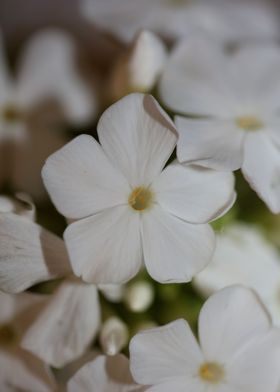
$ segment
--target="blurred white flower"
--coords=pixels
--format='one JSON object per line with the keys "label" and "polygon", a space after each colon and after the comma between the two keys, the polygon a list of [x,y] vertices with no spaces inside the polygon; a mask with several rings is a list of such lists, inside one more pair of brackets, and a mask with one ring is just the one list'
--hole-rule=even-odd
{"label": "blurred white flower", "polygon": [[136,385],[133,380],[130,373],[128,359],[120,353],[119,355],[106,357],[107,356],[99,356],[93,361],[88,363],[79,370],[69,382],[67,392],[89,392],[93,391],[100,392],[141,392],[145,390],[145,388]]}
{"label": "blurred white flower", "polygon": [[230,54],[225,52],[211,40],[199,38],[183,42],[175,50],[163,74],[160,87],[162,99],[171,109],[180,114],[194,115],[204,117],[198,119],[177,116],[175,121],[178,128],[179,136],[177,155],[180,162],[194,163],[219,170],[235,170],[240,168],[251,186],[265,202],[272,212],[280,213],[280,82],[280,47],[273,45],[248,46]]}
{"label": "blurred white flower", "polygon": [[119,57],[112,71],[108,89],[114,100],[116,100],[129,93],[134,92],[148,92],[152,90],[164,66],[167,56],[167,51],[162,41],[154,33],[147,31],[142,31],[135,38],[129,48],[126,49]]}
{"label": "blurred white flower", "polygon": [[229,173],[224,173],[187,166],[182,166],[175,162],[163,169],[175,146],[177,138],[173,125],[170,120],[151,96],[140,94],[130,94],[106,110],[98,123],[98,134],[101,146],[91,136],[83,135],[78,137],[47,159],[42,174],[45,185],[57,209],[68,218],[78,220],[68,226],[64,235],[74,273],[87,282],[99,283],[124,283],[136,275],[144,260],[149,273],[158,282],[187,282],[209,262],[214,250],[215,241],[214,234],[207,222],[224,214],[231,206],[235,199],[233,176]]}
{"label": "blurred white flower", "polygon": [[139,281],[131,284],[125,287],[124,301],[130,310],[134,312],[142,312],[148,309],[152,303],[154,299],[154,289],[152,284],[146,281]]}
{"label": "blurred white flower", "polygon": [[126,325],[123,321],[116,317],[109,317],[103,324],[100,333],[100,341],[103,352],[107,355],[115,355],[119,353],[126,345],[128,341],[129,336],[128,329]]}
{"label": "blurred white flower", "polygon": [[278,252],[263,236],[260,230],[254,227],[248,225],[234,224],[225,228],[223,232],[217,235],[217,246],[211,263],[200,273],[195,278],[193,282],[200,292],[207,296],[231,284],[243,284],[252,288],[258,293],[269,311],[275,324],[280,325],[280,257]]}
{"label": "blurred white flower", "polygon": [[[95,104],[94,99],[86,84],[81,78],[75,66],[75,44],[68,34],[58,30],[47,30],[36,35],[27,43],[19,59],[16,73],[14,77],[9,70],[3,47],[0,42],[0,176],[0,184],[8,180],[15,188],[26,191],[32,195],[39,197],[44,193],[39,173],[44,161],[49,154],[64,144],[67,138],[55,129],[63,122],[78,126],[91,119],[95,111]],[[59,107],[49,113],[40,107],[51,101]]]}
{"label": "blurred white flower", "polygon": [[143,385],[154,385],[147,391],[160,392],[168,392],[172,391],[181,392],[189,391],[202,392],[208,391],[215,392],[234,392],[238,391],[255,392],[275,392],[279,383],[280,337],[280,330],[271,327],[270,320],[262,305],[252,291],[241,286],[231,286],[215,294],[207,300],[201,311],[199,319],[199,333],[200,347],[197,343],[188,324],[183,320],[178,320],[162,327],[144,331],[133,338],[130,344],[130,367],[134,380]]}
{"label": "blurred white flower", "polygon": [[3,213],[13,213],[17,215],[24,216],[29,219],[33,221],[35,221],[36,215],[36,209],[31,197],[29,195],[22,193],[17,193],[14,198],[7,196],[4,195],[0,195],[0,214]]}
{"label": "blurred white flower", "polygon": [[54,379],[50,371],[42,361],[20,348],[19,343],[22,335],[38,312],[40,308],[46,300],[45,296],[40,296],[29,293],[25,293],[17,295],[11,295],[0,292],[0,386],[1,392],[15,392],[19,391],[38,392],[53,392],[57,390]]}
{"label": "blurred white flower", "polygon": [[130,41],[136,32],[142,29],[148,29],[173,38],[189,36],[190,33],[202,32],[224,41],[237,41],[245,39],[267,39],[276,38],[279,32],[277,15],[275,15],[273,8],[261,1],[233,0],[123,0],[82,0],[81,5],[81,11],[84,16],[102,28],[115,34],[125,40]]}

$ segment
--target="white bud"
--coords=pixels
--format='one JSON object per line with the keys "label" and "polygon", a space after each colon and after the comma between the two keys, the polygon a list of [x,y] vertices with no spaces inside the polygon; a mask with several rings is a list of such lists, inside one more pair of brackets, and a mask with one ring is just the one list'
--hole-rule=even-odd
{"label": "white bud", "polygon": [[127,326],[117,317],[111,317],[106,320],[102,327],[100,334],[100,343],[103,350],[105,354],[110,355],[115,355],[118,353],[124,348],[128,341],[129,335]]}
{"label": "white bud", "polygon": [[129,309],[135,312],[142,312],[149,308],[152,303],[154,299],[154,293],[153,286],[149,283],[144,281],[140,281],[132,284],[127,287],[125,293],[124,299]]}

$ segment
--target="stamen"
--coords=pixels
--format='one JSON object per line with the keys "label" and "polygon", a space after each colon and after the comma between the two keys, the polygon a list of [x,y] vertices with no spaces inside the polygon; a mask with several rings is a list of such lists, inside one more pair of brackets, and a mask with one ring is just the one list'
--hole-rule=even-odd
{"label": "stamen", "polygon": [[137,211],[141,211],[145,210],[150,207],[153,201],[153,195],[149,188],[142,187],[138,187],[134,189],[133,190],[128,199],[129,204],[133,209]]}
{"label": "stamen", "polygon": [[199,371],[199,375],[202,380],[209,383],[216,384],[222,381],[223,380],[225,375],[224,368],[220,365],[216,363],[212,362],[206,362],[200,367]]}
{"label": "stamen", "polygon": [[254,116],[246,115],[247,116],[242,116],[237,118],[236,121],[237,126],[243,130],[252,131],[260,130],[264,125],[262,121],[258,118]]}

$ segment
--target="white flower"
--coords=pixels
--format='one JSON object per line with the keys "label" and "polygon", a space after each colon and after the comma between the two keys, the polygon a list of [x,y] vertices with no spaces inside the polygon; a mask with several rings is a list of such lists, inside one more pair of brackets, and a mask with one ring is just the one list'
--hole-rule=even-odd
{"label": "white flower", "polygon": [[127,345],[129,333],[127,325],[123,321],[117,317],[112,316],[107,319],[103,324],[100,333],[100,343],[103,351],[106,355],[110,355],[112,356],[117,354]]}
{"label": "white flower", "polygon": [[215,294],[207,300],[202,309],[199,319],[199,334],[200,346],[196,341],[187,322],[183,320],[178,320],[162,327],[144,331],[133,338],[130,344],[130,366],[133,377],[140,385],[154,385],[147,391],[156,392],[206,392],[276,392],[279,384],[280,330],[271,327],[269,318],[261,303],[252,291],[241,286],[231,286]]}
{"label": "white flower", "polygon": [[134,92],[148,92],[152,90],[164,66],[167,56],[167,51],[162,41],[154,33],[147,31],[141,31],[135,38],[130,45],[119,57],[112,71],[108,89],[114,100],[116,100],[129,93]]}
{"label": "white flower", "polygon": [[31,197],[29,195],[22,193],[17,193],[14,198],[2,195],[0,195],[0,213],[13,213],[17,215],[23,216],[33,221],[35,221],[36,215],[36,209]]}
{"label": "white flower", "polygon": [[149,29],[175,38],[189,35],[190,33],[199,31],[225,41],[234,41],[242,39],[276,38],[278,31],[278,20],[272,8],[262,2],[255,2],[244,0],[239,1],[223,0],[101,0],[83,0],[81,10],[84,16],[101,27],[117,35],[126,40],[131,40],[136,32],[142,29]]}
{"label": "white flower", "polygon": [[100,392],[141,392],[146,389],[135,384],[131,376],[129,368],[129,362],[127,358],[120,354],[112,357],[100,356],[93,361],[88,363],[79,370],[69,382],[67,392],[89,392],[93,391]]}
{"label": "white flower", "polygon": [[177,155],[180,162],[190,162],[220,170],[235,170],[240,168],[251,186],[265,202],[274,214],[280,212],[280,119],[279,115],[280,103],[280,49],[276,46],[248,46],[230,54],[223,52],[219,46],[209,40],[203,39],[193,39],[178,46],[164,72],[161,84],[161,95],[165,103],[177,113],[200,116],[204,118],[194,119],[177,116],[175,121],[178,128],[179,136]]}
{"label": "white flower", "polygon": [[175,162],[162,170],[173,150],[177,139],[173,125],[152,97],[139,94],[131,94],[110,107],[102,116],[98,125],[98,134],[101,146],[91,136],[83,135],[78,137],[50,157],[43,169],[43,180],[57,209],[68,218],[78,220],[68,226],[64,235],[74,273],[87,282],[100,283],[124,283],[136,275],[142,264],[143,258],[150,275],[159,282],[187,282],[210,261],[214,248],[214,234],[207,222],[218,217],[230,208],[235,198],[233,190],[233,178],[231,174],[202,169],[190,166],[184,167]]}
{"label": "white flower", "polygon": [[40,296],[27,293],[16,295],[11,295],[0,292],[0,386],[1,392],[15,392],[19,391],[38,392],[52,392],[57,390],[52,374],[45,364],[37,358],[20,348],[19,344],[21,336],[28,327],[31,322],[38,311],[44,304],[46,300],[45,296]]}
{"label": "white flower", "polygon": [[200,292],[207,296],[229,285],[239,283],[253,288],[260,296],[270,313],[275,324],[280,325],[280,257],[278,251],[264,238],[262,232],[256,228],[247,225],[235,224],[225,228],[217,237],[217,246],[211,263],[200,273],[194,278],[194,284]]}
{"label": "white flower", "polygon": [[[86,85],[82,80],[75,68],[75,46],[71,37],[61,31],[55,30],[47,30],[34,36],[26,45],[18,61],[16,75],[12,76],[7,63],[3,48],[0,41],[0,184],[8,180],[15,188],[23,190],[40,198],[44,192],[40,176],[40,172],[44,161],[48,155],[63,145],[66,139],[63,133],[55,130],[61,122],[73,123],[78,126],[91,119],[95,109],[95,104],[91,93]],[[50,101],[54,103],[55,110],[45,110]]]}

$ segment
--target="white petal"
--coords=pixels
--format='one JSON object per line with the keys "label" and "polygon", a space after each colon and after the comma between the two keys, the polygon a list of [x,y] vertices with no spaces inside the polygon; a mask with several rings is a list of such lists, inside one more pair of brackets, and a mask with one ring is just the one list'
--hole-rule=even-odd
{"label": "white petal", "polygon": [[88,363],[79,370],[70,381],[68,385],[68,392],[90,392],[94,391],[103,392],[129,392],[142,390],[142,388],[135,385],[130,374],[129,367],[129,361],[122,355],[120,354],[113,357],[99,356],[93,361]]}
{"label": "white petal", "polygon": [[186,165],[182,165],[175,161],[165,169],[157,179],[152,183],[152,188],[156,195],[156,200],[163,209],[176,216],[189,222],[196,223],[206,223],[224,214],[232,205],[235,200],[234,185],[234,177],[231,173],[214,171],[196,166]]}
{"label": "white petal", "polygon": [[18,96],[19,102],[28,107],[32,106],[43,100],[54,98],[61,105],[68,120],[78,124],[89,121],[92,117],[95,111],[95,103],[92,94],[85,83],[79,75],[75,65],[75,44],[70,35],[62,31],[50,29],[35,35],[26,46],[19,65]]}
{"label": "white petal", "polygon": [[40,315],[28,330],[23,338],[22,347],[32,352],[47,363],[56,367],[60,367],[77,358],[85,352],[95,335],[99,326],[100,320],[100,312],[96,286],[68,280],[60,286]]}
{"label": "white petal", "polygon": [[123,98],[105,111],[100,120],[98,126],[98,131],[99,139],[107,155],[114,165],[119,168],[126,177],[132,187],[144,185],[149,185],[156,175],[160,173],[166,162],[170,156],[175,146],[177,136],[171,121],[163,111],[152,96],[135,93]]}
{"label": "white petal", "polygon": [[87,282],[99,284],[119,284],[124,283],[136,275],[142,263],[142,252],[140,236],[140,231],[139,214],[129,210],[128,206],[122,206],[109,209],[90,217],[71,224],[66,230],[64,236],[68,250],[72,266],[75,274]]}
{"label": "white petal", "polygon": [[151,385],[165,382],[175,378],[191,376],[196,373],[199,365],[203,360],[201,352],[197,343],[189,326],[185,320],[180,319],[161,327],[142,331],[132,338],[130,345],[130,366],[133,377],[137,382],[143,385]]}
{"label": "white petal", "polygon": [[232,91],[231,86],[226,74],[222,72],[227,64],[227,59],[220,46],[215,41],[207,39],[203,39],[195,37],[186,40],[179,44],[171,55],[170,59],[163,73],[160,85],[160,95],[164,103],[170,108],[177,113],[204,115],[208,115],[225,116],[232,113],[231,102],[232,104]]}
{"label": "white petal", "polygon": [[228,383],[235,386],[236,390],[242,390],[249,392],[278,391],[279,383],[279,371],[280,349],[280,330],[275,328],[270,330],[269,332],[259,336],[250,343],[240,352],[236,356],[232,358],[228,367],[229,369],[227,377]]}
{"label": "white petal", "polygon": [[270,210],[274,213],[280,213],[280,154],[278,149],[264,132],[258,132],[251,135],[251,134],[246,137],[244,148],[244,162],[242,166],[242,172],[252,188],[257,192],[259,196],[267,205]]}
{"label": "white petal", "polygon": [[244,132],[238,130],[233,121],[226,120],[204,119],[193,119],[177,116],[175,121],[179,135],[179,139],[177,147],[177,157],[180,162],[193,163],[218,170],[227,170],[232,171],[240,168],[243,161],[243,146]]}
{"label": "white petal", "polygon": [[81,218],[102,210],[106,208],[122,204],[126,204],[131,191],[125,179],[119,171],[115,169],[103,152],[99,144],[95,141],[93,137],[86,135],[80,135],[61,149],[49,157],[42,171],[42,176],[46,187],[56,207],[62,214],[71,219]]}
{"label": "white petal", "polygon": [[201,311],[199,319],[199,334],[202,350],[207,360],[223,363],[230,360],[238,350],[248,343],[247,342],[255,336],[262,333],[268,329],[270,325],[270,320],[263,306],[253,291],[241,286],[230,286],[218,292],[210,297],[204,305]]}
{"label": "white petal", "polygon": [[7,60],[5,55],[3,41],[2,35],[0,32],[0,105],[7,103],[12,87],[11,75],[9,73]]}
{"label": "white petal", "polygon": [[17,216],[13,214],[0,214],[0,289],[7,292],[16,293],[23,291],[36,283],[67,275],[71,272],[71,269],[64,243],[61,239],[38,225],[30,221],[24,217]]}
{"label": "white petal", "polygon": [[[197,378],[195,378],[191,376],[192,377],[182,377],[175,380],[165,382],[149,388],[145,391],[150,392],[172,392],[170,391],[177,392],[205,392],[205,386],[203,382],[202,382]],[[222,391],[225,392],[229,392],[227,391]]]}
{"label": "white petal", "polygon": [[143,215],[143,222],[142,233],[145,264],[150,275],[157,281],[162,283],[181,282],[187,282],[191,280],[195,274],[202,270],[210,260],[214,251],[215,241],[214,234],[209,225],[190,224],[179,219],[166,212],[160,206],[154,206],[152,209]]}
{"label": "white petal", "polygon": [[48,374],[46,368],[44,371],[43,364],[37,359],[33,358],[29,355],[22,353],[22,356],[14,355],[6,351],[0,351],[0,380],[1,392],[16,392],[20,391],[37,392],[52,392],[56,389],[52,379]]}

